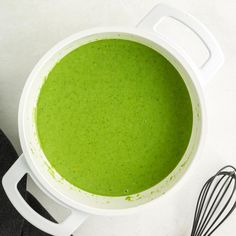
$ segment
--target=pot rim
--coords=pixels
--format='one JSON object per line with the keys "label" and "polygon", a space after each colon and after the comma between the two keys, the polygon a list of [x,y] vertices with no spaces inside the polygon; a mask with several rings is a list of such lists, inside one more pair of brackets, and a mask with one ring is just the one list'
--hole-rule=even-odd
{"label": "pot rim", "polygon": [[149,40],[163,48],[181,64],[191,79],[198,95],[201,113],[200,132],[200,137],[194,156],[191,161],[185,172],[178,180],[164,195],[174,193],[178,189],[189,174],[195,160],[202,148],[205,139],[206,121],[206,113],[201,85],[199,80],[203,79],[199,70],[186,53],[160,36],[147,30],[137,28],[119,27],[100,27],[79,32],[68,37],[58,43],[47,52],[37,63],[28,77],[23,90],[20,101],[18,113],[18,122],[20,141],[26,161],[32,173],[32,177],[40,189],[60,204],[65,206],[67,208],[71,208],[75,210],[79,210],[96,215],[119,215],[132,213],[152,205],[159,199],[159,200],[164,196],[160,196],[144,204],[130,208],[120,209],[105,209],[92,207],[73,200],[60,193],[60,192],[50,187],[50,185],[42,178],[41,174],[35,166],[32,160],[32,156],[30,151],[27,147],[27,141],[24,129],[25,129],[23,120],[25,103],[27,92],[34,78],[34,74],[41,68],[48,59],[67,45],[76,40],[92,35],[103,33],[124,33],[138,36]]}

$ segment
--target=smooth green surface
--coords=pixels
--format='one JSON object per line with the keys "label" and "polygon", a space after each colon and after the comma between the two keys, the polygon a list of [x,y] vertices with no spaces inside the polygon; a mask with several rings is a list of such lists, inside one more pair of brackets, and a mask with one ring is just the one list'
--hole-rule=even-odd
{"label": "smooth green surface", "polygon": [[37,106],[37,126],[40,143],[45,154],[51,164],[67,181],[80,188],[89,192],[101,195],[117,196],[133,194],[147,189],[161,181],[175,168],[185,151],[190,138],[192,127],[192,107],[188,92],[182,79],[174,67],[162,56],[155,51],[143,45],[131,41],[114,39],[96,41],[80,47],[68,54],[52,69],[41,90]]}

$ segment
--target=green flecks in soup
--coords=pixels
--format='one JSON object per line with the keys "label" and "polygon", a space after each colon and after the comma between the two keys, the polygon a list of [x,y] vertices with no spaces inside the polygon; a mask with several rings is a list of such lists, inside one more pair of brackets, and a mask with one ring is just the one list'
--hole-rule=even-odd
{"label": "green flecks in soup", "polygon": [[159,53],[148,47],[132,41],[117,39],[107,39],[89,43],[74,50],[64,57],[50,72],[40,92],[37,105],[37,129],[40,143],[46,157],[59,174],[72,184],[86,191],[100,195],[117,196],[128,195],[140,192],[153,186],[162,180],[174,169],[181,159],[187,147],[190,138],[192,127],[192,106],[187,89],[181,77],[175,68]]}

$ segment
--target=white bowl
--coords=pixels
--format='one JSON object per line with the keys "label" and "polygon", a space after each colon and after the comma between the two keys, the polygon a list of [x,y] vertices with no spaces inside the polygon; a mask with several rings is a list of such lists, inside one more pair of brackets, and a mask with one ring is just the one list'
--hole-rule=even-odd
{"label": "white bowl", "polygon": [[[204,139],[206,122],[203,96],[200,83],[209,78],[218,70],[223,63],[223,55],[217,43],[214,38],[203,25],[191,16],[172,8],[162,5],[157,5],[141,22],[136,28],[118,28],[114,27],[106,28],[98,28],[85,31],[76,34],[64,40],[51,49],[38,63],[34,68],[25,85],[21,98],[19,110],[19,132],[23,153],[5,175],[3,179],[3,185],[7,195],[15,207],[27,220],[40,229],[52,235],[71,235],[89,214],[106,215],[117,215],[131,213],[139,210],[145,206],[151,205],[170,189],[177,191],[181,184],[180,178],[185,175],[193,159],[196,159],[197,152],[200,150]],[[100,196],[80,190],[63,179],[60,176],[50,165],[40,147],[36,133],[34,114],[38,95],[45,78],[52,67],[65,55],[74,49],[82,45],[95,40],[106,38],[117,38],[133,40],[148,46],[159,52],[169,60],[180,73],[188,89],[191,98],[193,110],[193,128],[189,144],[183,157],[175,169],[162,181],[148,190],[130,196],[114,197]],[[209,53],[209,58],[201,68],[197,67],[190,57],[172,41],[155,31],[155,26],[166,16],[173,18],[182,23],[196,34],[202,41]],[[64,222],[57,224],[50,221],[41,216],[30,207],[21,196],[17,189],[17,185],[20,180],[26,173],[30,175],[37,185],[49,196],[59,203],[71,210],[71,214]]]}

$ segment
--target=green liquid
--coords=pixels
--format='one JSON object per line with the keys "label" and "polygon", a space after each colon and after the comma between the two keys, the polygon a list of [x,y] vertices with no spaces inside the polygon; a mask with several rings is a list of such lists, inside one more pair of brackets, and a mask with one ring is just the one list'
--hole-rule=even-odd
{"label": "green liquid", "polygon": [[57,63],[51,71],[41,89],[37,105],[37,127],[40,143],[45,155],[51,164],[59,174],[72,184],[83,190],[100,195],[113,196],[119,196],[137,193],[152,187],[163,179],[174,169],[181,159],[188,145],[192,128],[192,106],[188,91],[181,77],[177,71],[162,55],[150,48],[141,44],[126,40],[114,39],[107,39],[89,43],[74,50]]}

